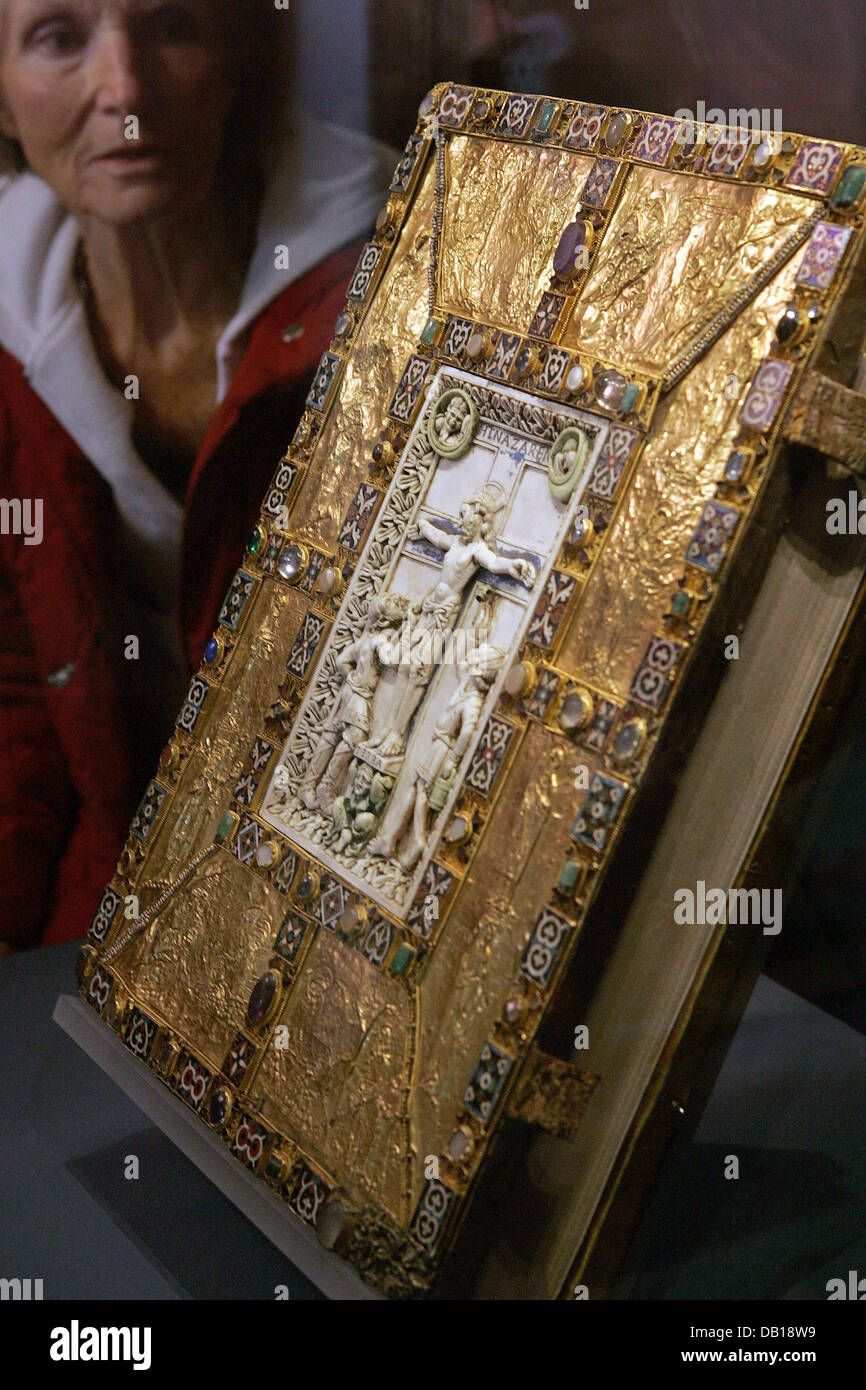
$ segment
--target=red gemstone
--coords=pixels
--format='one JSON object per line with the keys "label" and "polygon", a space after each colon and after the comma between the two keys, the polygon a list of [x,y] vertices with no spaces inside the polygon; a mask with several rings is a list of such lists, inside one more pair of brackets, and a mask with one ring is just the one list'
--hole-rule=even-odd
{"label": "red gemstone", "polygon": [[277,978],[275,974],[269,971],[260,978],[253,990],[249,1000],[246,1017],[248,1023],[252,1028],[261,1025],[267,1016],[274,999],[277,987]]}

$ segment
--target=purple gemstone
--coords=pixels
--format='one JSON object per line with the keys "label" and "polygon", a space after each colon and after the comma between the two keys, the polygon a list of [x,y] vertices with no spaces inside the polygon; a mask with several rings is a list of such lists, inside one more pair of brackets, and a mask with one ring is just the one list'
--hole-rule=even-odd
{"label": "purple gemstone", "polygon": [[273,1002],[277,986],[277,978],[274,972],[268,971],[259,980],[251,993],[247,1008],[246,1016],[248,1025],[252,1027],[256,1027],[262,1024],[266,1018]]}
{"label": "purple gemstone", "polygon": [[561,236],[553,257],[553,269],[558,278],[565,279],[572,275],[577,267],[580,256],[586,241],[587,225],[581,217],[566,226]]}

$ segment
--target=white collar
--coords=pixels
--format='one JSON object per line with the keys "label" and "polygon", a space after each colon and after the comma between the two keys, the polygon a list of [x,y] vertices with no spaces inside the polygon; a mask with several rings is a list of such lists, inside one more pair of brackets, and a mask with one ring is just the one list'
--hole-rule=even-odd
{"label": "white collar", "polygon": [[[0,185],[0,344],[21,362],[30,384],[110,485],[140,574],[157,595],[174,594],[183,508],[140,459],[131,442],[132,405],[107,381],[95,353],[73,271],[79,226],[41,179],[26,172]],[[284,143],[271,175],[260,215],[257,239],[238,309],[217,345],[218,401],[223,400],[243,350],[247,330],[267,304],[314,266],[371,227],[382,200],[396,155],[389,147],[338,127],[301,121],[291,145]],[[288,249],[288,270],[277,269],[276,247]]]}

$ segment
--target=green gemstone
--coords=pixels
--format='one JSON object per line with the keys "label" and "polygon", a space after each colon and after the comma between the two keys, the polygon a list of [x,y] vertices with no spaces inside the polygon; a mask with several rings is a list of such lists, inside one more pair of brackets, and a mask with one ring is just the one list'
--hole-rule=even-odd
{"label": "green gemstone", "polygon": [[261,549],[265,540],[265,533],[261,527],[256,526],[250,537],[247,548],[249,553],[253,555],[257,554]]}
{"label": "green gemstone", "polygon": [[542,108],[539,118],[536,125],[536,130],[541,133],[545,133],[549,130],[554,118],[557,108],[557,104],[551,101],[546,103]]}
{"label": "green gemstone", "polygon": [[234,818],[231,812],[226,812],[221,819],[217,831],[218,838],[225,838],[230,832],[234,822]]}
{"label": "green gemstone", "polygon": [[421,336],[421,342],[425,345],[430,345],[434,342],[438,330],[441,325],[439,321],[432,317],[428,319]]}
{"label": "green gemstone", "polygon": [[622,398],[620,409],[623,413],[628,413],[634,409],[639,398],[640,392],[640,387],[634,383],[627,386]]}
{"label": "green gemstone", "polygon": [[866,183],[866,165],[850,165],[843,173],[830,199],[831,206],[841,208],[851,207],[858,200]]}
{"label": "green gemstone", "polygon": [[674,615],[679,617],[684,616],[688,613],[691,603],[691,599],[688,593],[684,590],[678,590],[672,599],[671,608]]}
{"label": "green gemstone", "polygon": [[395,976],[402,976],[406,971],[414,956],[414,951],[409,947],[405,945],[401,945],[395,953],[390,966],[390,973]]}
{"label": "green gemstone", "polygon": [[565,894],[571,893],[577,885],[580,873],[580,866],[575,860],[568,860],[564,866],[558,880],[557,889],[560,893]]}

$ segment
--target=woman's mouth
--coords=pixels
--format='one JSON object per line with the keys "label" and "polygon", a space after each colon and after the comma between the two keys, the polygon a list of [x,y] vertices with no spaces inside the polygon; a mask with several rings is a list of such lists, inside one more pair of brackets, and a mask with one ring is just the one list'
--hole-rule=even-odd
{"label": "woman's mouth", "polygon": [[124,146],[118,145],[92,157],[90,163],[109,169],[121,171],[137,171],[156,166],[165,160],[167,152],[163,146],[134,142]]}

